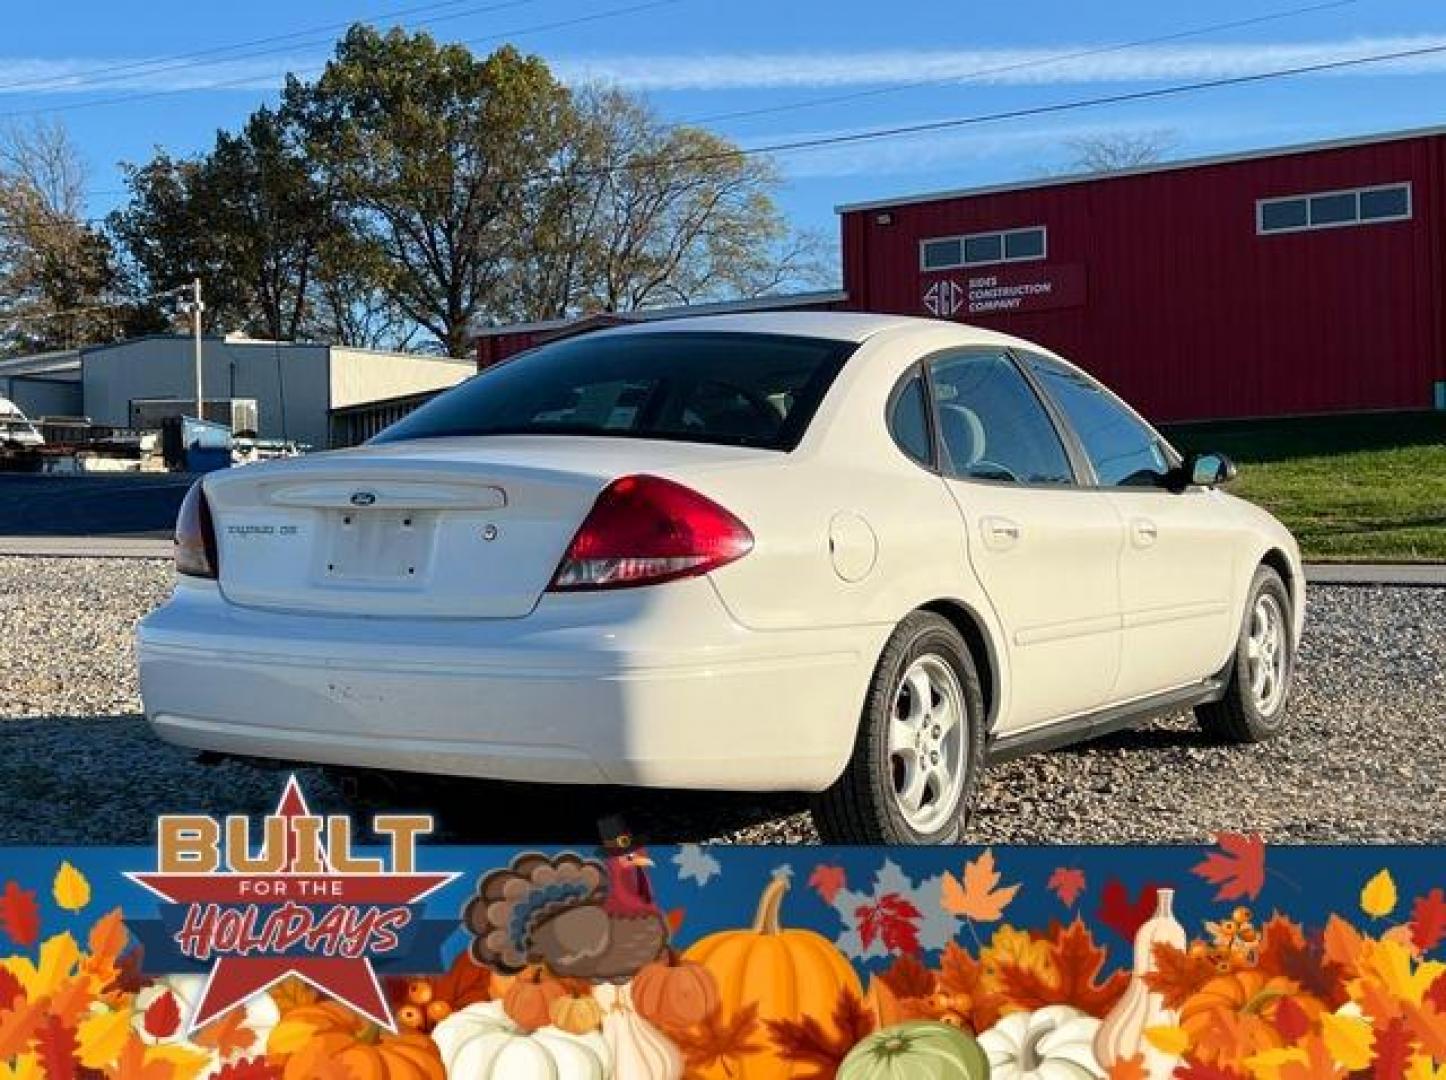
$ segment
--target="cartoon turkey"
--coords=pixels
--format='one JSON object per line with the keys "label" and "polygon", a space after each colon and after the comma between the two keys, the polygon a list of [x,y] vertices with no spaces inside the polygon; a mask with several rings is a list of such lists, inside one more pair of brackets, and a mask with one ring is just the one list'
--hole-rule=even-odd
{"label": "cartoon turkey", "polygon": [[570,852],[553,857],[535,853],[517,855],[509,867],[487,873],[463,912],[463,924],[474,939],[470,950],[475,960],[505,974],[518,971],[532,964],[544,964],[554,975],[600,982],[626,982],[644,966],[666,952],[669,936],[667,922],[655,902],[646,869],[654,864],[620,824],[604,823],[604,861],[582,858]]}

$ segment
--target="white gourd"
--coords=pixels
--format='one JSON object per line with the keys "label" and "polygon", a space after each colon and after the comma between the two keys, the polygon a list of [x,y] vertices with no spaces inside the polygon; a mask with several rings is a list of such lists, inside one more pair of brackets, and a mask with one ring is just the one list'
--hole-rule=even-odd
{"label": "white gourd", "polygon": [[612,1080],[613,1074],[610,1050],[600,1034],[593,1032],[579,1036],[548,1025],[529,1034],[512,1021],[499,1001],[472,1004],[441,1021],[432,1032],[449,1078],[453,1080]]}
{"label": "white gourd", "polygon": [[1056,1005],[1029,1012],[1015,1013],[1005,1017],[977,1039],[989,1059],[991,1080],[1101,1080],[1107,1075],[1094,1056],[1093,1045],[1101,1021],[1071,1007]]}
{"label": "white gourd", "polygon": [[601,985],[594,988],[594,997],[603,1009],[602,1034],[612,1053],[617,1076],[622,1080],[681,1080],[684,1070],[684,1061],[678,1048],[653,1025],[638,1014],[633,1005],[630,986]]}
{"label": "white gourd", "polygon": [[1131,981],[1124,995],[1104,1021],[1095,1041],[1094,1048],[1097,1059],[1107,1069],[1124,1060],[1143,1055],[1146,1074],[1152,1080],[1170,1080],[1181,1059],[1158,1049],[1147,1040],[1144,1033],[1151,1028],[1173,1026],[1178,1022],[1178,1014],[1165,1006],[1162,996],[1148,988],[1145,977],[1156,970],[1155,946],[1162,942],[1182,951],[1187,945],[1187,933],[1172,913],[1174,889],[1159,889],[1155,915],[1142,925],[1136,935]]}

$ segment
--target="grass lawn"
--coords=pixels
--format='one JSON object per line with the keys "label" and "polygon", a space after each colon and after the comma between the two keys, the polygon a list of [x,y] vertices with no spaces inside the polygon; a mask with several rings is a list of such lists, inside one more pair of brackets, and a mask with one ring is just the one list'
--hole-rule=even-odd
{"label": "grass lawn", "polygon": [[1220,450],[1239,464],[1240,476],[1227,490],[1270,509],[1295,533],[1308,560],[1446,561],[1446,411],[1250,421],[1235,421],[1174,425],[1163,430],[1179,450]]}

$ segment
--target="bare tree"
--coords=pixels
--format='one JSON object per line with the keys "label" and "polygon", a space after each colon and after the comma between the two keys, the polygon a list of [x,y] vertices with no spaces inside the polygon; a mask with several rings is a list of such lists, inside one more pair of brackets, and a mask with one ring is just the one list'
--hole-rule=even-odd
{"label": "bare tree", "polygon": [[1157,129],[1148,131],[1109,133],[1078,137],[1068,140],[1066,144],[1072,155],[1068,171],[1081,173],[1114,172],[1157,163],[1167,158],[1179,143],[1179,133],[1169,129]]}
{"label": "bare tree", "polygon": [[583,311],[626,311],[652,306],[754,296],[825,279],[825,240],[790,229],[771,196],[780,181],[771,161],[741,153],[732,143],[701,129],[663,124],[643,103],[616,90],[586,89],[577,95],[574,128],[565,141],[566,153],[536,197],[518,205],[527,218],[516,231],[528,237],[520,258],[524,266],[512,278],[526,291],[521,306],[526,318],[553,317]]}
{"label": "bare tree", "polygon": [[125,313],[103,304],[115,277],[108,239],[85,219],[86,168],[65,129],[58,123],[42,123],[0,130],[0,350],[14,353],[66,346],[114,337]]}

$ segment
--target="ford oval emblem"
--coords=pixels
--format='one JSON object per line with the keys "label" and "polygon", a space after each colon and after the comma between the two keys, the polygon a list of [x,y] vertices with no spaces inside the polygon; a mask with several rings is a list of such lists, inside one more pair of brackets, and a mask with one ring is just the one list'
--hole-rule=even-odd
{"label": "ford oval emblem", "polygon": [[364,507],[373,505],[377,500],[375,493],[368,491],[356,491],[350,497],[350,501],[352,505],[359,507]]}

